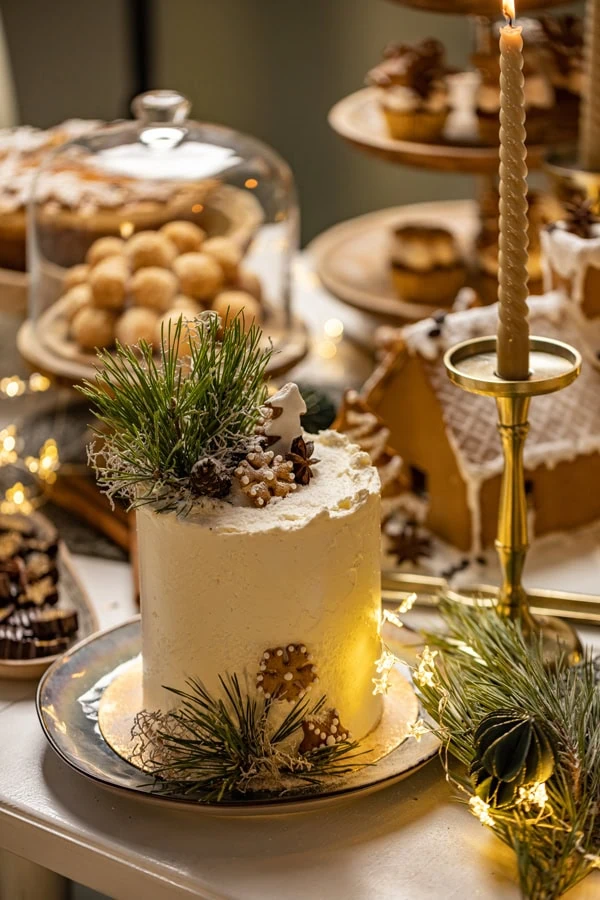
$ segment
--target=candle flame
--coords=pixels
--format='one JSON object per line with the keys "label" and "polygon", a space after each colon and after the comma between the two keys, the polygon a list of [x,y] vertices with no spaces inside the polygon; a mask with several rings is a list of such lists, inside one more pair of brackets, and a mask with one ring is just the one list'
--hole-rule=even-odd
{"label": "candle flame", "polygon": [[512,26],[515,18],[515,4],[514,0],[503,0],[502,7],[503,13],[509,24]]}

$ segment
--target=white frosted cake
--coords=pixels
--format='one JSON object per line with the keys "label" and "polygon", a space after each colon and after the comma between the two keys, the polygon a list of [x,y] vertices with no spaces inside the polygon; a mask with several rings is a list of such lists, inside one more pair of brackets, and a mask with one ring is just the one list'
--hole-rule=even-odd
{"label": "white frosted cake", "polygon": [[335,431],[313,437],[318,464],[311,482],[284,497],[276,497],[263,508],[249,505],[239,491],[222,500],[202,498],[185,518],[145,506],[137,511],[142,603],[144,707],[149,710],[168,709],[178,699],[163,686],[184,690],[189,677],[199,679],[210,692],[218,692],[220,676],[236,673],[249,692],[281,700],[283,707],[310,692],[311,701],[325,695],[354,739],[360,739],[377,725],[382,711],[382,696],[374,693],[375,664],[380,655],[380,479],[368,456]]}
{"label": "white frosted cake", "polygon": [[131,725],[131,761],[160,780],[160,789],[178,795],[182,785],[204,801],[237,799],[253,792],[272,794],[309,787],[356,769],[355,750],[381,720],[395,658],[381,642],[380,541],[380,478],[368,455],[336,430],[306,435],[301,421],[308,410],[297,385],[289,383],[270,396],[263,377],[270,355],[255,325],[247,329],[243,314],[224,320],[208,312],[162,336],[158,367],[152,345],[139,343],[137,355],[120,346],[95,381],[84,388],[104,424],[112,426],[91,456],[106,492],[125,496],[136,510],[141,598],[142,654],[129,675],[136,680],[135,717]]}

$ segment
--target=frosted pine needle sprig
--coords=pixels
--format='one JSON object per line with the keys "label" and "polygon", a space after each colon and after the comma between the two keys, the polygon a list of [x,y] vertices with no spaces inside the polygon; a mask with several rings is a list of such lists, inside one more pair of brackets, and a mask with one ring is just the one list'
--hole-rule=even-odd
{"label": "frosted pine needle sprig", "polygon": [[[110,498],[119,495],[128,500],[132,507],[153,501],[160,509],[180,509],[194,500],[191,479],[192,468],[199,459],[212,458],[233,467],[253,445],[255,429],[266,394],[265,373],[273,349],[264,346],[260,329],[254,326],[246,333],[240,315],[224,324],[210,312],[191,322],[179,321],[163,330],[158,351],[144,340],[134,347],[117,344],[114,352],[99,352],[99,366],[95,381],[85,381],[80,390],[87,397],[102,427],[95,430],[97,437],[89,451],[90,461],[96,470],[100,487]],[[189,355],[182,360],[180,348],[189,345]]]}
{"label": "frosted pine needle sprig", "polygon": [[235,799],[248,793],[280,795],[290,790],[296,790],[347,774],[364,764],[356,742],[348,740],[299,754],[296,749],[302,737],[302,723],[322,711],[326,702],[325,696],[313,703],[306,697],[293,704],[278,726],[272,727],[269,714],[275,701],[245,694],[236,675],[220,678],[220,696],[213,696],[198,679],[189,679],[186,691],[168,689],[178,698],[179,707],[166,715],[144,712],[137,715],[132,734],[136,742],[134,762],[155,776],[154,791],[172,796],[185,796],[200,802],[219,802]]}
{"label": "frosted pine needle sprig", "polygon": [[[536,900],[555,900],[600,865],[600,691],[594,661],[587,654],[579,666],[546,665],[541,642],[527,640],[518,625],[500,618],[495,611],[481,607],[469,608],[455,602],[442,601],[439,607],[446,627],[442,635],[427,634],[427,641],[437,649],[424,654],[420,668],[422,677],[415,678],[421,702],[437,725],[434,729],[442,743],[442,757],[449,779],[469,801],[470,810],[516,853],[522,896]],[[554,772],[547,781],[521,789],[515,803],[497,808],[477,796],[468,772],[477,755],[476,729],[487,715],[509,708],[534,717],[551,739],[556,755]],[[466,768],[450,765],[452,756]]]}

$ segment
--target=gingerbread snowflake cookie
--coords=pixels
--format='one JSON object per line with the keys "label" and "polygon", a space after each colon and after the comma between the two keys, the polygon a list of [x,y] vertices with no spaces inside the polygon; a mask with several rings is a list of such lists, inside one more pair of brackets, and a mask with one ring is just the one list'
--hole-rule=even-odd
{"label": "gingerbread snowflake cookie", "polygon": [[304,754],[345,741],[352,740],[349,731],[341,724],[339,711],[335,709],[328,709],[318,715],[302,722],[303,739],[299,747],[299,753]]}
{"label": "gingerbread snowflake cookie", "polygon": [[267,699],[294,701],[302,698],[314,683],[318,681],[316,666],[312,663],[312,657],[305,646],[301,644],[291,644],[284,647],[269,649],[264,652],[256,679],[257,689]]}
{"label": "gingerbread snowflake cookie", "polygon": [[236,469],[234,474],[238,480],[242,491],[255,506],[262,507],[268,504],[273,497],[285,497],[290,493],[296,490],[296,486],[292,462],[284,460],[281,455],[276,455],[270,450],[258,450],[249,453]]}

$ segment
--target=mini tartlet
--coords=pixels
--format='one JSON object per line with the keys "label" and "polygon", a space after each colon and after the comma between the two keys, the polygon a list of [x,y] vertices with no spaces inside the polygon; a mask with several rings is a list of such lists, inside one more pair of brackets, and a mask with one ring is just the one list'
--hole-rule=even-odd
{"label": "mini tartlet", "polygon": [[407,302],[447,307],[452,305],[458,292],[465,284],[467,273],[466,265],[454,235],[445,228],[422,224],[406,224],[395,228],[391,235],[391,273],[398,296]]}
{"label": "mini tartlet", "polygon": [[[500,82],[500,60],[497,48],[489,53],[479,52],[472,55],[472,63],[479,72],[481,80],[476,93],[476,110],[479,138],[486,145],[499,144]],[[554,91],[549,79],[541,66],[537,64],[535,55],[525,56],[523,68],[527,139],[532,143],[539,143],[543,141],[551,121],[551,112],[555,105]]]}
{"label": "mini tartlet", "polygon": [[440,140],[450,108],[444,47],[438,40],[427,39],[415,45],[391,44],[385,49],[383,61],[367,74],[367,83],[379,89],[379,101],[391,135],[394,139],[426,142]]}

